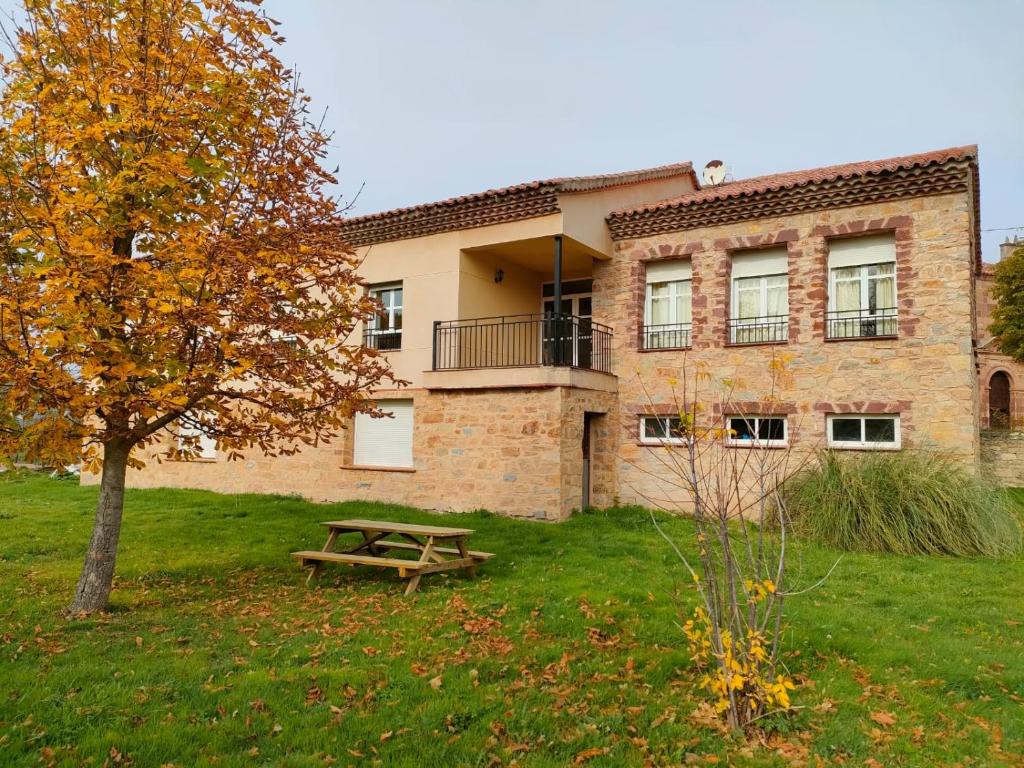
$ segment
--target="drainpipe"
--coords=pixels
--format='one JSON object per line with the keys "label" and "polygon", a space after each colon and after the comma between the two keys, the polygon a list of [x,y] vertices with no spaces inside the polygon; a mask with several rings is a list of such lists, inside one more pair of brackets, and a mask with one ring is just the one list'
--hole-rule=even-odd
{"label": "drainpipe", "polygon": [[563,342],[562,344],[563,326],[561,309],[562,295],[562,235],[554,235],[554,265],[553,288],[554,320],[554,329],[553,340],[554,344],[553,357],[553,364],[557,366],[562,364]]}

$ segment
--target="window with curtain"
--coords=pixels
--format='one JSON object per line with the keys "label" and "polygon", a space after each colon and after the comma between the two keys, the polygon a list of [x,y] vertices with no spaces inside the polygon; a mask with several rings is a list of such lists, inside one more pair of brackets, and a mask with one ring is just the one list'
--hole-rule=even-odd
{"label": "window with curtain", "polygon": [[772,343],[785,341],[788,336],[788,255],[785,248],[774,248],[761,251],[734,255],[732,259],[732,286],[729,341],[733,343]]}
{"label": "window with curtain", "polygon": [[874,235],[830,242],[829,259],[830,290],[827,329],[829,338],[859,338],[897,335],[898,325],[894,235]]}
{"label": "window with curtain", "polygon": [[643,345],[645,349],[687,348],[691,345],[692,314],[692,276],[690,263],[686,261],[653,262],[647,268]]}

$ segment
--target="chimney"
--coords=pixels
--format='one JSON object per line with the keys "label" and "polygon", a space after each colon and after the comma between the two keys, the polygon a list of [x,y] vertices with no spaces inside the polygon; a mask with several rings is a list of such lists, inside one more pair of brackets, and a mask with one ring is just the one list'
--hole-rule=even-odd
{"label": "chimney", "polygon": [[1012,240],[1008,236],[1007,240],[1000,245],[999,260],[1002,261],[1011,255],[1019,248],[1024,248],[1024,240],[1015,235]]}

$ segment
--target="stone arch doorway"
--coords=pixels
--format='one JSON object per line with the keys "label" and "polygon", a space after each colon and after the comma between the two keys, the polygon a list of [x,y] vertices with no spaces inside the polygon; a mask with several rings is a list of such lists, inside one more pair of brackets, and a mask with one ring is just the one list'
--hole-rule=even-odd
{"label": "stone arch doorway", "polygon": [[991,376],[989,382],[989,420],[990,428],[999,429],[1008,429],[1011,425],[1011,383],[1009,375],[1004,371],[996,371]]}

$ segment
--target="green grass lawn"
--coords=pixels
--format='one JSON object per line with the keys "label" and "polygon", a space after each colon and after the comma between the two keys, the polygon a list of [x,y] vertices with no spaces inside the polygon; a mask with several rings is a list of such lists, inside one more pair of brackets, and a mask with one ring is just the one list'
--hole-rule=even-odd
{"label": "green grass lawn", "polygon": [[[42,765],[227,766],[498,766],[791,765],[1021,765],[1024,748],[1024,559],[982,560],[847,554],[823,587],[790,601],[788,636],[792,673],[805,682],[793,697],[800,710],[768,737],[746,745],[721,733],[698,706],[702,701],[676,619],[695,599],[666,544],[655,535],[646,512],[631,509],[584,514],[558,526],[487,515],[437,516],[406,508],[360,503],[316,505],[292,498],[169,490],[129,491],[112,613],[70,623],[60,614],[70,597],[90,530],[96,491],[66,480],[0,475],[0,766]],[[322,546],[321,520],[358,516],[461,525],[476,529],[473,547],[498,553],[475,581],[459,576],[425,575],[418,593],[404,600],[398,578],[375,571],[327,568],[319,589],[308,589],[289,551]],[[827,571],[837,553],[803,546],[793,562],[791,579],[810,585]],[[686,520],[665,523],[686,549],[691,528]]]}

